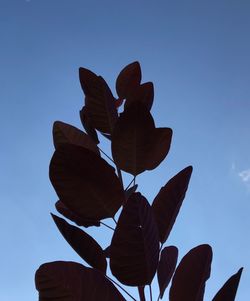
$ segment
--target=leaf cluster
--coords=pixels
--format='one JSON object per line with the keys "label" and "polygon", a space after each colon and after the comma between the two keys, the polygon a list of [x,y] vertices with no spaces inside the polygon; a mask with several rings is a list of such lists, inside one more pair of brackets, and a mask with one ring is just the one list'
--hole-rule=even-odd
{"label": "leaf cluster", "polygon": [[[123,294],[115,287],[117,286],[131,298],[137,300],[125,290],[122,285],[138,287],[140,301],[146,300],[144,289],[146,285],[150,285],[155,275],[157,275],[159,290],[158,300],[164,297],[165,290],[171,281],[169,301],[203,301],[205,284],[210,275],[212,256],[212,248],[206,244],[197,246],[188,252],[177,265],[178,257],[178,247],[165,245],[185,197],[192,172],[192,166],[186,167],[168,181],[150,203],[137,189],[136,177],[146,171],[155,169],[166,157],[170,149],[172,134],[172,128],[157,128],[150,110],[153,104],[154,92],[153,82],[141,83],[142,78],[140,64],[136,61],[125,67],[118,76],[116,82],[117,97],[114,96],[105,80],[88,69],[80,68],[79,75],[81,86],[85,96],[85,103],[80,112],[80,118],[85,132],[73,126],[60,121],[55,122],[53,128],[53,136],[55,151],[50,163],[49,173],[50,179],[59,199],[56,203],[57,212],[78,226],[70,224],[63,218],[52,214],[52,218],[64,238],[89,267],[79,263],[58,261],[44,264],[37,270],[35,279],[40,301],[56,300],[61,301],[104,300],[126,300]],[[216,295],[212,301],[234,301],[242,269],[237,273],[230,278]],[[98,242],[82,228],[107,226],[114,231],[106,249],[102,248]],[[110,140],[112,157],[109,162],[100,156],[104,153],[99,146],[99,134]],[[128,172],[133,179],[125,188],[122,177],[122,172]],[[113,275],[121,284],[118,283],[107,275],[108,264]],[[104,223],[106,219],[114,223],[113,227]]]}

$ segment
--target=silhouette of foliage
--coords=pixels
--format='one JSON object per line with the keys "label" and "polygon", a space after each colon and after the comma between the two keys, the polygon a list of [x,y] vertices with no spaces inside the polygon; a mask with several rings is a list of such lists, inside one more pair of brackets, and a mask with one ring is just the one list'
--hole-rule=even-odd
{"label": "silhouette of foliage", "polygon": [[178,249],[174,246],[168,246],[170,247],[166,247],[162,250],[160,259],[157,270],[157,274],[159,287],[160,293],[160,298],[162,298],[165,291],[165,290],[170,282],[173,274],[175,270],[178,256]]}
{"label": "silhouette of foliage", "polygon": [[112,239],[110,250],[110,267],[113,274],[121,283],[132,286],[142,286],[151,283],[157,269],[159,253],[159,242],[157,226],[154,219],[151,207],[146,198],[139,193],[133,193],[129,198],[124,206]]}
{"label": "silhouette of foliage", "polygon": [[[62,218],[52,214],[54,222],[65,239],[76,252],[90,267],[72,262],[57,261],[43,264],[36,272],[35,279],[40,301],[91,301],[100,300],[105,301],[126,300],[122,292],[133,300],[137,300],[122,285],[138,287],[138,294],[140,301],[146,301],[145,286],[150,285],[150,300],[152,301],[151,283],[156,273],[159,287],[158,300],[164,297],[164,293],[170,282],[169,301],[203,301],[206,281],[210,276],[212,256],[212,248],[206,244],[197,246],[188,252],[180,261],[176,269],[179,248],[172,246],[165,246],[186,194],[193,169],[191,165],[180,171],[163,186],[155,197],[151,205],[145,197],[137,190],[136,177],[145,171],[154,169],[165,159],[169,152],[172,138],[172,128],[157,128],[150,112],[154,97],[154,87],[152,82],[142,83],[141,68],[139,62],[133,62],[122,69],[116,80],[117,99],[104,79],[86,68],[79,68],[80,85],[85,95],[85,102],[80,111],[80,119],[86,133],[71,125],[57,120],[53,126],[53,138],[55,150],[50,163],[49,174],[51,182],[59,198],[55,205],[57,211],[66,218],[74,222],[77,226],[72,225]],[[234,301],[242,271],[242,268],[229,279],[214,297],[213,301]],[[101,228],[105,226],[114,231],[111,241],[107,242],[107,246],[104,250],[95,239],[80,228],[96,226]],[[98,133],[111,141],[112,158],[105,154],[101,148]],[[125,187],[122,176],[123,171],[132,175],[131,182]],[[108,264],[113,275],[121,284],[108,275]],[[104,223],[103,219],[114,222],[114,226]],[[109,159],[111,163],[102,158],[102,154]]]}
{"label": "silhouette of foliage", "polygon": [[226,282],[218,292],[212,301],[225,301],[223,300],[229,301],[233,301],[235,298],[237,290],[241,276],[243,268],[240,268],[238,272],[229,278]]}

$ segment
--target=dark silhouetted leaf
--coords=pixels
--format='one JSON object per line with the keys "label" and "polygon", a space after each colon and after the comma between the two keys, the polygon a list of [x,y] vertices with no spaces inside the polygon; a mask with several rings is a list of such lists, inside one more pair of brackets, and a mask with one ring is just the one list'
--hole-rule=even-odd
{"label": "dark silhouetted leaf", "polygon": [[118,223],[113,236],[110,249],[110,267],[113,274],[118,280],[124,284],[132,286],[142,286],[151,283],[157,268],[159,253],[159,243],[158,232],[151,209],[151,207],[146,199],[139,193],[133,193],[125,204],[118,221]]}
{"label": "dark silhouetted leaf", "polygon": [[122,186],[118,177],[116,176],[114,168],[111,166],[104,160],[91,151],[75,145],[65,144],[55,151],[50,163],[50,179],[53,186],[59,197],[68,208],[82,218],[89,220],[99,220],[110,217],[113,217],[117,211],[124,202],[125,198]]}
{"label": "dark silhouetted leaf", "polygon": [[210,277],[211,264],[212,258],[212,248],[208,245],[204,244],[196,247],[191,250],[183,257],[176,270],[174,276],[172,280],[172,284],[170,290],[170,301],[178,301],[182,300],[189,301],[202,301],[204,293],[206,280]]}
{"label": "dark silhouetted leaf", "polygon": [[123,103],[124,99],[120,98],[118,98],[115,103],[116,108],[118,109]]}
{"label": "dark silhouetted leaf", "polygon": [[96,75],[96,74],[89,70],[85,68],[80,67],[79,70],[79,78],[82,89],[85,95],[90,95],[94,96],[97,92],[98,95],[100,89],[102,88],[100,82],[99,76]]}
{"label": "dark silhouetted leaf", "polygon": [[147,82],[135,88],[135,90],[127,97],[124,108],[127,109],[130,104],[131,106],[131,103],[138,102],[140,102],[144,104],[150,112],[153,103],[154,95],[154,90],[153,83],[151,82]]}
{"label": "dark silhouetted leaf", "polygon": [[159,232],[160,242],[164,243],[168,237],[178,214],[186,193],[192,172],[192,166],[188,166],[168,181],[164,188],[163,186],[153,201],[152,206],[156,221],[158,226]]}
{"label": "dark silhouetted leaf", "polygon": [[132,93],[135,89],[135,88],[139,86],[141,81],[141,70],[139,62],[133,62],[125,67],[120,73],[117,78],[116,83],[116,90],[119,97],[120,98],[124,99],[128,97],[130,93]]}
{"label": "dark silhouetted leaf", "polygon": [[85,107],[87,108],[91,126],[100,131],[104,133],[111,133],[118,116],[115,102],[116,102],[109,87],[103,78],[84,68],[80,68],[79,73],[81,85],[86,97],[85,98]]}
{"label": "dark silhouetted leaf", "polygon": [[100,225],[100,221],[94,220],[89,220],[85,218],[83,218],[79,216],[73,212],[68,208],[67,208],[63,202],[59,200],[59,201],[56,202],[55,206],[58,212],[64,216],[65,217],[76,223],[78,226],[82,226],[86,227],[95,226],[99,227]]}
{"label": "dark silhouetted leaf", "polygon": [[106,257],[106,258],[110,258],[110,246],[108,246],[108,247],[104,249],[104,253]]}
{"label": "dark silhouetted leaf", "polygon": [[99,141],[97,133],[93,126],[91,125],[91,121],[89,117],[88,116],[86,107],[84,106],[80,112],[79,111],[80,115],[81,122],[84,128],[87,133],[93,140],[96,144],[99,144]]}
{"label": "dark silhouetted leaf", "polygon": [[230,277],[218,292],[212,301],[234,301],[237,291],[243,268],[241,268],[237,273]]}
{"label": "dark silhouetted leaf", "polygon": [[63,219],[51,213],[53,219],[57,226],[59,230],[65,239],[81,258],[87,262],[91,266],[105,273],[107,266],[106,258],[102,249],[98,243],[89,235],[82,230],[76,227],[69,224]]}
{"label": "dark silhouetted leaf", "polygon": [[125,191],[125,195],[126,201],[131,195],[131,194],[135,193],[137,189],[138,185],[137,184],[131,187],[127,190]]}
{"label": "dark silhouetted leaf", "polygon": [[100,155],[99,149],[90,136],[86,134],[82,131],[75,127],[66,123],[60,121],[56,121],[53,126],[53,139],[55,148],[58,148],[61,144],[66,143],[68,143],[78,145],[86,148],[94,152],[98,155]]}
{"label": "dark silhouetted leaf", "polygon": [[91,301],[126,301],[125,299],[116,288],[102,273],[95,269],[89,268],[77,263],[71,262],[56,261],[56,262],[47,263],[40,266],[36,273],[35,278],[36,288],[39,292],[39,301]]}
{"label": "dark silhouetted leaf", "polygon": [[161,128],[155,128],[154,121],[148,109],[142,103],[133,103],[120,116],[116,124],[112,137],[112,154],[115,161],[119,168],[136,176],[146,170],[151,170],[157,167],[166,156],[169,150],[172,136],[172,130],[168,128],[163,129]]}
{"label": "dark silhouetted leaf", "polygon": [[172,129],[168,128],[155,128],[153,132],[152,141],[152,148],[150,154],[150,160],[146,161],[147,170],[151,170],[157,167],[165,158],[169,151],[171,143],[172,135]]}
{"label": "dark silhouetted leaf", "polygon": [[165,291],[165,290],[170,282],[170,281],[175,270],[176,265],[178,256],[178,249],[174,246],[168,246],[170,247],[166,247],[162,250],[160,259],[157,270],[157,274],[159,287],[160,293],[160,298],[162,298]]}

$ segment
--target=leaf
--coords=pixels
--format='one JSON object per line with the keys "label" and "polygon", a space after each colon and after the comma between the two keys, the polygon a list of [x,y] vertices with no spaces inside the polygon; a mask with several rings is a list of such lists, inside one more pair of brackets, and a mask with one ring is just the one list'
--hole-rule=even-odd
{"label": "leaf", "polygon": [[240,268],[238,272],[230,277],[218,292],[215,296],[212,301],[234,301],[237,291],[243,268]]}
{"label": "leaf", "polygon": [[118,117],[115,100],[110,89],[105,81],[102,77],[96,75],[89,70],[84,68],[80,68],[79,73],[81,85],[86,97],[85,98],[85,106],[88,111],[88,116],[90,120],[91,125],[96,129],[102,132],[107,133],[111,133],[113,129],[115,123]]}
{"label": "leaf", "polygon": [[59,230],[65,239],[81,258],[87,262],[91,266],[105,273],[107,266],[106,258],[102,249],[98,243],[89,235],[82,230],[76,227],[69,224],[63,219],[51,213],[53,219]]}
{"label": "leaf", "polygon": [[78,145],[86,148],[94,152],[98,155],[100,155],[99,149],[90,136],[86,134],[82,131],[75,127],[69,124],[59,121],[55,121],[53,127],[53,139],[55,148],[58,148],[61,144],[66,143],[68,143]]}
{"label": "leaf", "polygon": [[128,97],[130,93],[132,93],[133,92],[135,88],[139,86],[141,81],[141,68],[139,62],[133,62],[122,69],[122,70],[118,76],[116,82],[116,90],[119,97],[120,98],[124,99]]}
{"label": "leaf", "polygon": [[185,196],[193,169],[192,166],[188,166],[168,181],[166,185],[162,187],[152,203],[152,207],[158,227],[160,240],[162,244],[166,241],[174,224]]}
{"label": "leaf", "polygon": [[104,253],[106,257],[106,258],[110,258],[110,246],[109,246],[104,249]]}
{"label": "leaf", "polygon": [[176,270],[173,278],[172,283],[169,294],[170,298],[169,301],[178,301],[182,300],[189,301],[202,301],[204,293],[206,280],[210,277],[211,264],[212,258],[212,248],[208,245],[204,244],[196,247],[191,250],[183,257]]}
{"label": "leaf", "polygon": [[163,298],[163,293],[164,295],[165,290],[170,282],[170,281],[175,270],[176,265],[178,256],[178,249],[174,246],[168,246],[170,247],[166,247],[162,250],[160,259],[157,270],[157,275],[160,293],[160,298]]}
{"label": "leaf", "polygon": [[59,200],[59,201],[56,202],[55,206],[58,212],[64,216],[65,217],[76,223],[79,226],[89,227],[90,226],[95,226],[99,227],[100,225],[100,221],[96,220],[92,220],[84,218],[83,218],[79,216],[73,212],[68,208],[67,208],[63,202]]}
{"label": "leaf", "polygon": [[150,112],[153,103],[154,95],[154,87],[152,82],[147,82],[135,88],[133,92],[130,93],[126,100],[125,105],[125,109],[127,109],[129,105],[130,105],[135,102],[140,102],[144,104]]}
{"label": "leaf", "polygon": [[135,176],[147,170],[152,170],[158,166],[166,156],[169,150],[171,141],[172,130],[168,128],[163,129],[161,128],[155,128],[154,121],[150,113],[143,104],[138,102],[130,105],[120,116],[116,124],[112,137],[112,142],[111,146],[112,150],[112,155],[119,168]]}
{"label": "leaf", "polygon": [[97,270],[89,268],[77,263],[71,262],[56,261],[56,262],[47,263],[40,266],[36,273],[35,278],[36,288],[39,292],[39,301],[86,301],[84,300],[93,301],[101,300],[104,301],[126,301],[125,299],[116,288],[102,273]]}
{"label": "leaf", "polygon": [[86,107],[84,106],[80,112],[79,111],[80,115],[81,122],[84,128],[87,133],[93,140],[96,144],[99,144],[99,141],[97,133],[93,126],[91,125],[91,121],[88,115]]}
{"label": "leaf", "polygon": [[49,173],[51,182],[58,196],[69,209],[78,215],[78,216],[88,220],[99,220],[110,217],[113,217],[124,202],[125,198],[123,190],[120,181],[116,175],[113,167],[109,165],[106,161],[91,151],[75,145],[65,144],[55,151],[50,163],[50,169]]}
{"label": "leaf", "polygon": [[93,72],[85,68],[80,67],[79,70],[79,78],[81,86],[82,89],[85,95],[94,95],[101,89],[99,77]]}
{"label": "leaf", "polygon": [[135,185],[131,187],[127,190],[125,190],[125,199],[127,200],[131,195],[131,194],[135,193],[138,186],[136,183]]}
{"label": "leaf", "polygon": [[171,142],[172,136],[172,129],[168,128],[155,128],[153,132],[152,141],[152,147],[151,151],[150,160],[146,161],[147,170],[152,170],[155,168],[164,160],[168,153],[170,149]]}
{"label": "leaf", "polygon": [[151,283],[157,268],[159,253],[159,245],[157,227],[155,223],[151,207],[147,200],[139,193],[133,193],[124,206],[119,218],[118,223],[113,236],[110,249],[110,267],[113,274],[122,284],[133,286],[142,286]]}
{"label": "leaf", "polygon": [[116,108],[118,109],[123,103],[124,99],[120,98],[118,98],[115,103]]}

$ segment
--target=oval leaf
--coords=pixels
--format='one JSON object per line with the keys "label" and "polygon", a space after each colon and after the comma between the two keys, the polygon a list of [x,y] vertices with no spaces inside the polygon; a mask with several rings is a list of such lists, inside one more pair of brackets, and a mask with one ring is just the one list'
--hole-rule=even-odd
{"label": "oval leaf", "polygon": [[76,227],[69,224],[63,219],[53,214],[51,214],[54,221],[59,230],[65,239],[81,258],[87,262],[91,266],[105,273],[107,266],[106,258],[102,249],[98,243],[89,235],[82,230]]}
{"label": "oval leaf", "polygon": [[124,284],[132,286],[142,286],[151,283],[157,268],[159,253],[159,248],[158,233],[151,207],[146,199],[139,193],[133,193],[125,204],[118,221],[118,223],[113,236],[110,249],[110,267],[113,274],[118,280]]}
{"label": "oval leaf", "polygon": [[128,97],[134,90],[134,89],[140,85],[141,79],[141,68],[139,62],[136,61],[124,67],[118,76],[116,82],[116,90],[119,97],[120,98],[124,99]]}
{"label": "oval leaf", "polygon": [[211,264],[212,258],[212,248],[208,245],[204,244],[196,247],[191,250],[183,257],[176,270],[173,278],[172,283],[170,290],[170,301],[178,301],[182,300],[189,301],[202,301],[204,293],[206,280],[210,277]]}
{"label": "oval leaf", "polygon": [[154,95],[154,87],[152,82],[147,82],[135,88],[135,90],[127,97],[124,108],[127,109],[129,105],[130,105],[135,102],[140,102],[144,104],[150,112],[153,103]]}
{"label": "oval leaf", "polygon": [[79,71],[81,85],[86,96],[85,101],[85,105],[88,111],[88,116],[90,120],[91,125],[96,129],[102,132],[107,133],[111,133],[115,123],[118,117],[116,106],[116,102],[109,87],[103,78],[94,74],[94,73],[89,70],[84,68],[80,68]]}
{"label": "oval leaf", "polygon": [[99,149],[90,136],[86,134],[82,131],[75,127],[69,124],[60,121],[56,121],[53,126],[53,139],[55,148],[58,148],[61,144],[68,143],[78,145],[86,148],[94,152],[98,155],[100,155]]}
{"label": "oval leaf", "polygon": [[82,218],[89,220],[99,220],[110,217],[113,217],[124,202],[125,198],[123,189],[113,167],[109,165],[106,161],[92,152],[84,148],[75,145],[65,144],[55,151],[50,163],[50,180],[59,197],[68,208]]}
{"label": "oval leaf", "polygon": [[85,95],[95,95],[100,89],[100,81],[98,76],[93,72],[88,69],[81,67],[79,69],[79,78],[82,89]]}
{"label": "oval leaf", "polygon": [[97,133],[93,126],[91,125],[91,121],[89,117],[88,116],[86,107],[84,106],[80,112],[80,119],[83,126],[88,135],[91,137],[96,144],[99,144],[99,141]]}
{"label": "oval leaf", "polygon": [[241,268],[237,273],[230,277],[218,292],[215,296],[212,301],[234,301],[237,291],[243,268]]}
{"label": "oval leaf", "polygon": [[36,272],[35,278],[36,288],[39,292],[39,301],[57,300],[58,301],[95,301],[99,300],[106,301],[126,301],[125,299],[111,282],[100,272],[94,269],[88,268],[78,263],[58,261],[41,265]]}
{"label": "oval leaf", "polygon": [[152,148],[150,152],[150,160],[146,161],[147,170],[152,170],[154,169],[164,160],[168,153],[170,149],[171,142],[172,136],[172,129],[168,128],[155,128],[152,135]]}
{"label": "oval leaf", "polygon": [[65,217],[74,222],[79,226],[88,227],[93,226],[95,226],[99,227],[100,225],[100,221],[94,220],[88,220],[81,217],[74,213],[68,208],[67,208],[63,202],[59,200],[59,201],[56,202],[55,206],[57,211]]}
{"label": "oval leaf", "polygon": [[153,201],[152,206],[159,232],[160,242],[164,243],[168,237],[178,214],[186,193],[191,175],[193,170],[192,166],[188,166],[168,181],[164,188],[163,186]]}
{"label": "oval leaf", "polygon": [[111,146],[112,150],[112,154],[115,161],[119,168],[134,175],[134,176],[139,174],[146,170],[150,170],[157,167],[167,154],[169,150],[172,132],[170,129],[155,129],[154,121],[150,113],[142,103],[133,103],[120,116],[116,124],[112,137],[112,142]]}
{"label": "oval leaf", "polygon": [[175,270],[176,265],[178,256],[178,249],[174,246],[168,246],[170,247],[166,247],[162,250],[160,259],[159,264],[157,270],[157,275],[160,293],[160,298],[162,298],[165,291],[165,290],[170,282],[170,281]]}

